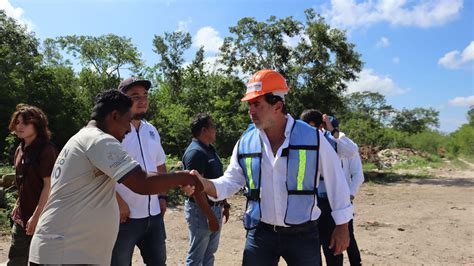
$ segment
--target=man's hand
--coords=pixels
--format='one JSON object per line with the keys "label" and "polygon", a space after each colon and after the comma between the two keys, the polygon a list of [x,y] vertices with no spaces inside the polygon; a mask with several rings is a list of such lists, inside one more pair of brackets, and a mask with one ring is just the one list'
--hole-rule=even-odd
{"label": "man's hand", "polygon": [[116,195],[116,196],[119,207],[120,219],[120,223],[122,223],[126,222],[130,214],[130,210],[128,205],[117,192]]}
{"label": "man's hand", "polygon": [[33,235],[39,218],[33,215],[28,221],[26,225],[26,235]]}
{"label": "man's hand", "polygon": [[164,198],[159,198],[159,203],[161,211],[161,214],[164,216],[167,209],[167,200]]}
{"label": "man's hand", "polygon": [[325,129],[330,132],[332,132],[334,129],[334,127],[333,127],[328,115],[324,114],[323,115],[323,121],[325,124]]}
{"label": "man's hand", "polygon": [[334,255],[338,255],[342,253],[345,249],[346,250],[349,245],[350,235],[349,237],[348,223],[344,223],[346,224],[336,225],[336,226],[332,234],[330,242],[329,248],[334,250]]}
{"label": "man's hand", "polygon": [[229,203],[228,205],[227,201],[224,205],[223,213],[224,219],[225,217],[224,223],[227,223],[230,216],[230,209],[231,207]]}

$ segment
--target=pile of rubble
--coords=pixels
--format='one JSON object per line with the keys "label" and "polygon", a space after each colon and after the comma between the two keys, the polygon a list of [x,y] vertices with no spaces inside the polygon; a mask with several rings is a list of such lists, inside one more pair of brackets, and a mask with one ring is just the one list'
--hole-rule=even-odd
{"label": "pile of rubble", "polygon": [[417,156],[425,158],[431,157],[428,153],[419,151],[409,148],[382,149],[376,146],[361,146],[359,150],[362,161],[366,163],[369,162],[375,164],[378,169],[383,169],[390,168],[394,165],[402,163],[407,163],[412,156]]}

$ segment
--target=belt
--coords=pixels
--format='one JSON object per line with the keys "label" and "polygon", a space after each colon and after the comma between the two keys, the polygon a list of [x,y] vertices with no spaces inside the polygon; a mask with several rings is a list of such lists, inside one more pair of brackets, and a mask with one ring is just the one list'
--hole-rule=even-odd
{"label": "belt", "polygon": [[259,227],[271,230],[272,231],[277,233],[288,234],[299,233],[306,232],[310,229],[316,227],[318,223],[317,220],[313,220],[315,221],[310,221],[299,225],[295,225],[287,227],[268,224],[261,221],[258,225]]}
{"label": "belt", "polygon": [[[224,201],[212,201],[208,199],[207,201],[210,206],[220,206],[224,205]],[[193,197],[188,198],[189,201],[195,203],[195,201]]]}

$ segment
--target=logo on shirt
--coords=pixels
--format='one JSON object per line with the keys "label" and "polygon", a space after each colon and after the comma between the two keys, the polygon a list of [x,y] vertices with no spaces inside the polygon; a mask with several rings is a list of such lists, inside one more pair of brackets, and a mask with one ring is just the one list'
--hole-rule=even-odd
{"label": "logo on shirt", "polygon": [[107,159],[113,163],[109,165],[109,168],[112,169],[119,167],[122,163],[126,162],[127,154],[128,153],[124,152],[111,151],[107,153]]}
{"label": "logo on shirt", "polygon": [[110,161],[117,161],[124,157],[124,152],[110,151],[107,154],[107,159]]}
{"label": "logo on shirt", "polygon": [[153,131],[149,131],[149,134],[152,139],[155,140],[155,135]]}

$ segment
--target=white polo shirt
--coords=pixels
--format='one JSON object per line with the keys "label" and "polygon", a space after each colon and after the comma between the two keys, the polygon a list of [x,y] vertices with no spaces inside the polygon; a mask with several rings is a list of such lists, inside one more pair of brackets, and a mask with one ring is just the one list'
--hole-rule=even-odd
{"label": "white polo shirt", "polygon": [[[138,132],[132,124],[131,126],[131,132],[127,134],[122,142],[123,147],[132,157],[134,159],[139,162],[143,170],[149,173],[152,172],[157,172],[157,167],[165,163],[166,159],[165,153],[161,145],[160,135],[154,126],[145,120],[141,120],[140,126]],[[130,211],[129,217],[137,219],[156,215],[161,212],[159,202],[158,195],[141,195],[134,192],[122,184],[116,184],[116,190],[126,203],[128,204]]]}

